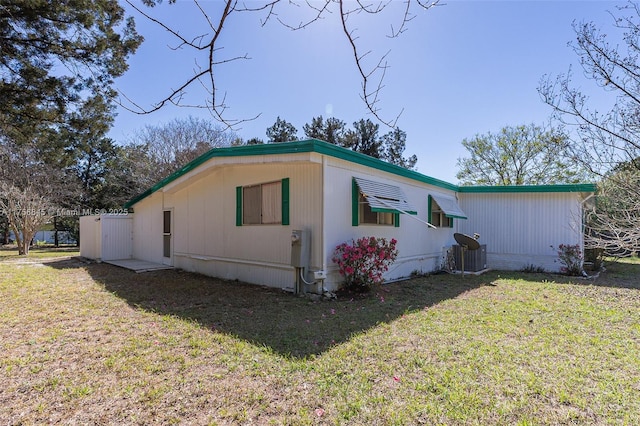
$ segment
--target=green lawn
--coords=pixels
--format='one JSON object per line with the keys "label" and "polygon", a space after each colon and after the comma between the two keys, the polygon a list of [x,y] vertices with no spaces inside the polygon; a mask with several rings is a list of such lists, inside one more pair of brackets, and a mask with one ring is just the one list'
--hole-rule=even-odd
{"label": "green lawn", "polygon": [[62,246],[58,248],[43,246],[35,246],[29,249],[29,255],[26,257],[18,255],[18,248],[0,248],[0,262],[15,259],[21,259],[25,260],[37,258],[38,259],[45,258],[75,256],[79,256],[79,248],[75,246]]}
{"label": "green lawn", "polygon": [[391,284],[363,297],[314,302],[275,290],[175,271],[137,274],[104,264],[88,264],[65,258],[29,262],[0,256],[0,424],[74,423],[79,424],[428,424],[528,425],[547,424],[640,424],[640,262],[611,263],[595,282],[544,274],[490,273],[479,277],[429,276]]}

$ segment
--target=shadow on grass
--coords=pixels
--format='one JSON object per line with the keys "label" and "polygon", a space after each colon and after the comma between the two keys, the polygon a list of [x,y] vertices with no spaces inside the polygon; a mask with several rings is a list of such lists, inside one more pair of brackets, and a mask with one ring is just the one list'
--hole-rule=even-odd
{"label": "shadow on grass", "polygon": [[[85,265],[78,261],[76,267],[85,267],[96,282],[134,307],[164,315],[170,315],[193,321],[210,330],[228,334],[267,348],[280,355],[301,358],[320,354],[334,345],[339,344],[381,323],[388,323],[407,313],[435,305],[444,300],[454,298],[464,292],[490,283],[496,277],[492,274],[462,279],[458,276],[436,275],[385,285],[364,296],[344,297],[333,300],[312,301],[305,297],[298,297],[280,290],[232,281],[226,281],[177,270],[156,271],[139,274],[110,265],[102,264]],[[63,268],[75,267],[68,262],[51,263],[47,266]]]}

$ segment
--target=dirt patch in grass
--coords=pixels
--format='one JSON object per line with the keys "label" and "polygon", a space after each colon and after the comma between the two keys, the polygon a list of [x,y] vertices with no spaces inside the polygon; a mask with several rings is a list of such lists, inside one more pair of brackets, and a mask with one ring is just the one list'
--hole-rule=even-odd
{"label": "dirt patch in grass", "polygon": [[640,334],[639,265],[610,266],[596,283],[546,274],[493,273],[478,277],[428,276],[385,286],[364,297],[315,302],[276,290],[176,271],[161,271],[139,274],[105,264],[86,264],[68,257],[37,265],[0,263],[0,423],[7,424],[421,424],[634,424],[640,423]]}

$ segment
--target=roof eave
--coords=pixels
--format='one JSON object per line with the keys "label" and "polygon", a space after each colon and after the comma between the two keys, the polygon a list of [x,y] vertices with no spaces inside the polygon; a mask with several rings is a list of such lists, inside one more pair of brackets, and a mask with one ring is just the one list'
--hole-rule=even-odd
{"label": "roof eave", "polygon": [[577,184],[538,185],[518,185],[496,186],[460,186],[457,192],[464,193],[547,193],[591,193],[596,192],[597,184],[589,183],[579,183]]}
{"label": "roof eave", "polygon": [[247,145],[219,148],[214,148],[180,168],[125,204],[123,208],[130,208],[172,182],[213,158],[222,157],[265,155],[276,155],[309,152],[314,152],[365,166],[451,191],[463,193],[496,193],[579,192],[592,193],[596,191],[596,185],[592,183],[556,185],[489,186],[458,186],[393,164],[316,139],[309,139],[301,141],[252,145]]}
{"label": "roof eave", "polygon": [[447,182],[427,176],[415,171],[406,169],[363,154],[316,139],[310,139],[301,141],[255,145],[247,145],[212,149],[161,180],[153,186],[126,203],[124,207],[129,208],[156,192],[175,180],[198,167],[212,158],[223,157],[263,155],[277,155],[310,152],[314,152],[362,165],[446,189],[456,191],[458,187]]}

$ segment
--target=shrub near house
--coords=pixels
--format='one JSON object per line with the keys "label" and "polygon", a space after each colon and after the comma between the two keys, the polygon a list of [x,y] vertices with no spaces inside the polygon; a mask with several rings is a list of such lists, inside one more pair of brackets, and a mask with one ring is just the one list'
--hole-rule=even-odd
{"label": "shrub near house", "polygon": [[560,268],[560,272],[572,276],[578,276],[583,275],[583,255],[579,245],[560,244],[558,248],[558,253],[559,261],[563,266]]}
{"label": "shrub near house", "polygon": [[339,267],[339,272],[345,279],[345,284],[347,288],[361,291],[365,290],[369,290],[372,285],[383,282],[383,273],[387,271],[390,265],[394,262],[398,255],[398,251],[396,247],[397,240],[392,238],[389,242],[386,238],[380,238],[371,236],[358,239],[351,244],[343,243],[337,246],[332,259]]}

